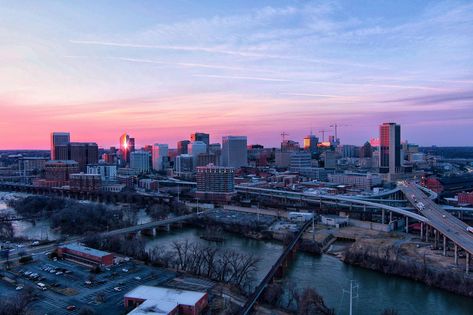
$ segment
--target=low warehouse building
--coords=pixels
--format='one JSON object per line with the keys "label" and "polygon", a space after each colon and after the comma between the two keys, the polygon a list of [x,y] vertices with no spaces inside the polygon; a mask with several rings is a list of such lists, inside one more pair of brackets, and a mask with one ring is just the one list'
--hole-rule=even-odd
{"label": "low warehouse building", "polygon": [[78,243],[73,243],[60,246],[57,251],[59,257],[69,259],[83,264],[96,266],[97,265],[109,266],[113,264],[114,257],[113,254],[103,251],[87,247],[82,245]]}
{"label": "low warehouse building", "polygon": [[137,315],[194,315],[201,314],[208,304],[208,294],[204,292],[200,292],[180,290],[160,287],[146,286],[140,286],[127,293],[124,297],[124,304],[126,308],[137,307],[128,314]]}

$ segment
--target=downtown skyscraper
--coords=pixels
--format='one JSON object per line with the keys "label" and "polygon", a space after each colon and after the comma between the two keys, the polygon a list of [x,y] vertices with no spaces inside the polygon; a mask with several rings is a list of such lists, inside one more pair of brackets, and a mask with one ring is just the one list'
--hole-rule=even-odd
{"label": "downtown skyscraper", "polygon": [[385,173],[394,174],[400,172],[401,164],[401,128],[399,124],[393,123],[383,123],[380,127],[380,135],[379,139],[380,143],[379,146],[380,150],[379,165],[379,169],[380,173]]}

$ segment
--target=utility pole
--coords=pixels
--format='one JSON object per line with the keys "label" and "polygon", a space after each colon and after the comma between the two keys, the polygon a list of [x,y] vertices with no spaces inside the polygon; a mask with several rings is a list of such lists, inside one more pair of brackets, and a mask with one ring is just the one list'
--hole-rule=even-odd
{"label": "utility pole", "polygon": [[[349,305],[349,315],[353,315],[353,299],[359,297],[358,292],[359,285],[357,284],[355,280],[350,280],[350,287],[349,291],[345,290],[343,290],[343,293],[348,293],[350,298]],[[356,295],[354,292],[356,289]]]}

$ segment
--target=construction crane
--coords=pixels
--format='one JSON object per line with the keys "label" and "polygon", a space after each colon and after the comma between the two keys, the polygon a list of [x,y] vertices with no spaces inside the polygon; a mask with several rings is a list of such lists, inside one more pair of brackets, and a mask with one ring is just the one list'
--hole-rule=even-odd
{"label": "construction crane", "polygon": [[285,141],[285,137],[289,135],[288,133],[287,135],[287,133],[283,131],[281,134],[282,139],[283,143]]}
{"label": "construction crane", "polygon": [[329,130],[319,130],[319,133],[323,134],[322,135],[322,142],[325,142],[325,133],[331,131]]}
{"label": "construction crane", "polygon": [[335,123],[329,126],[335,129],[334,130],[335,140],[339,139],[338,138],[338,127],[345,127],[349,125],[343,124],[339,124]]}

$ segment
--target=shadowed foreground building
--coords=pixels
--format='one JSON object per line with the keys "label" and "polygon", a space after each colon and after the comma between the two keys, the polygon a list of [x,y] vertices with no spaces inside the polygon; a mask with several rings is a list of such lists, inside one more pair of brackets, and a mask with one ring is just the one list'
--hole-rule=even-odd
{"label": "shadowed foreground building", "polygon": [[143,285],[138,287],[124,295],[124,304],[126,308],[137,307],[128,314],[137,315],[196,315],[201,314],[208,304],[208,294],[204,292],[200,292],[174,289],[159,287],[147,286]]}
{"label": "shadowed foreground building", "polygon": [[221,167],[210,164],[206,166],[197,167],[196,178],[197,184],[196,197],[200,199],[211,201],[230,201],[235,194],[234,183],[234,168],[230,167]]}
{"label": "shadowed foreground building", "polygon": [[90,192],[97,192],[101,190],[101,186],[102,182],[101,179],[101,175],[97,174],[77,173],[79,174],[70,174],[70,189],[75,191]]}
{"label": "shadowed foreground building", "polygon": [[71,174],[79,173],[79,165],[76,161],[68,160],[55,160],[53,161],[49,161],[44,165],[45,179],[37,179],[33,181],[33,185],[41,187],[59,187],[64,186],[69,184]]}

